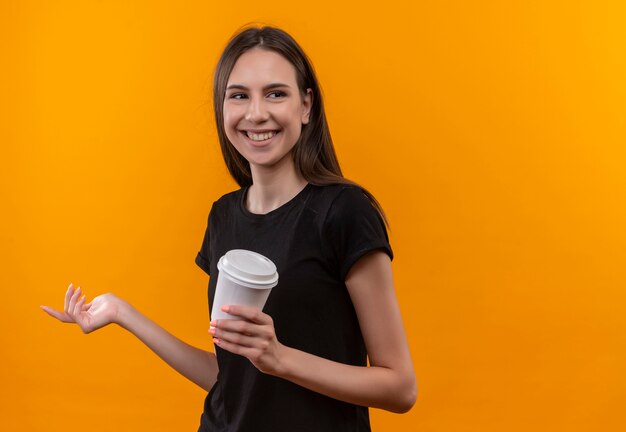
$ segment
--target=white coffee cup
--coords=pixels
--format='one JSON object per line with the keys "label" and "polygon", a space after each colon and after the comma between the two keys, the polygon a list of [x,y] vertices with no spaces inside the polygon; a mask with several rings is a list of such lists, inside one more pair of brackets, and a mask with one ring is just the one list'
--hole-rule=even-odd
{"label": "white coffee cup", "polygon": [[242,319],[236,316],[231,315],[221,310],[223,305],[238,305],[251,306],[263,309],[271,290],[278,282],[278,274],[275,264],[263,255],[252,251],[240,249],[235,249],[229,251],[219,259],[217,266],[219,272],[211,314],[211,320],[220,319]]}

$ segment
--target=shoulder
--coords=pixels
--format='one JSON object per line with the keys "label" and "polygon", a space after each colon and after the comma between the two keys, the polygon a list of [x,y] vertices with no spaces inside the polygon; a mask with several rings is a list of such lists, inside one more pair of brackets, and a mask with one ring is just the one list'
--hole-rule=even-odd
{"label": "shoulder", "polygon": [[245,190],[246,189],[243,188],[227,193],[223,195],[217,200],[213,204],[211,211],[211,213],[222,211],[231,208],[239,203],[241,199],[241,197]]}
{"label": "shoulder", "polygon": [[233,213],[237,208],[240,201],[241,201],[241,197],[245,190],[243,188],[225,194],[215,201],[213,203],[208,216],[209,225],[217,223],[232,217]]}
{"label": "shoulder", "polygon": [[337,207],[348,207],[352,204],[358,203],[363,205],[363,203],[371,205],[368,198],[359,186],[351,184],[331,184],[333,185],[315,186],[313,187],[312,200],[312,204],[317,204],[322,207],[326,207],[327,210],[334,209]]}
{"label": "shoulder", "polygon": [[308,200],[307,207],[315,212],[319,215],[319,219],[324,229],[336,230],[337,229],[351,229],[365,221],[369,224],[373,223],[381,226],[385,228],[384,222],[378,210],[360,186],[352,184],[334,184],[322,186],[314,186]]}
{"label": "shoulder", "polygon": [[223,195],[216,201],[215,201],[214,205],[220,206],[229,205],[234,202],[236,203],[240,199],[246,188],[242,188],[229,192]]}
{"label": "shoulder", "polygon": [[369,198],[364,192],[362,188],[357,185],[351,184],[335,184],[324,186],[316,186],[316,201],[324,207],[326,217],[340,216],[344,214],[348,215],[356,212],[377,213],[376,209]]}

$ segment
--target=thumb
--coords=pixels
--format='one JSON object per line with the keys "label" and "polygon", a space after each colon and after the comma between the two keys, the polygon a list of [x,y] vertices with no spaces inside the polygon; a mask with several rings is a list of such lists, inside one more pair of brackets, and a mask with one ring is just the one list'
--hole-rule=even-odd
{"label": "thumb", "polygon": [[51,316],[63,322],[68,323],[74,322],[73,320],[69,318],[69,316],[63,312],[58,311],[48,306],[43,306],[43,305],[39,307],[45,312]]}

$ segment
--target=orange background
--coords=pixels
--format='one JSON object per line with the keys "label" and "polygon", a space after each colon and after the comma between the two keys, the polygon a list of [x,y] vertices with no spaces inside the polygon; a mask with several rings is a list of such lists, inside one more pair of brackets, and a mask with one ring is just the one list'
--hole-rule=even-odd
{"label": "orange background", "polygon": [[1,302],[0,415],[3,431],[60,431],[69,428],[94,431],[196,431],[205,393],[174,372],[132,336],[114,325],[85,337],[76,327],[58,323],[39,310],[40,303],[60,307],[69,281],[81,285],[90,297],[111,290],[189,343],[209,349],[206,277],[194,264],[211,202],[234,187],[220,157],[210,106],[211,77],[218,55],[232,33],[248,21],[263,21],[291,31],[312,58],[324,89],[331,128],[345,174],[368,187],[381,201],[391,219],[396,283],[419,383],[419,399],[412,412],[400,416],[372,409],[372,423],[375,431],[590,431],[626,429],[626,358],[626,164],[626,8],[622,1],[412,2],[282,2],[6,1],[0,2],[0,82]]}

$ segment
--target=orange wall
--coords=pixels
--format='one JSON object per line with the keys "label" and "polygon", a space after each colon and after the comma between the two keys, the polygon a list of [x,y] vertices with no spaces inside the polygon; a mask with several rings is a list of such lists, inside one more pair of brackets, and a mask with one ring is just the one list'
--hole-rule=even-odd
{"label": "orange wall", "polygon": [[85,337],[77,328],[56,323],[37,308],[40,304],[60,305],[69,281],[81,285],[90,296],[109,291],[119,294],[179,337],[209,349],[205,275],[194,264],[211,202],[233,188],[219,155],[209,101],[211,74],[222,46],[240,24],[260,20],[286,28],[299,40],[313,59],[325,92],[329,120],[345,173],[375,192],[391,218],[396,281],[420,388],[419,402],[411,412],[402,416],[371,410],[375,431],[592,431],[626,429],[625,317],[626,253],[626,118],[625,7],[623,1],[411,2],[353,3],[319,1],[308,10],[300,1],[177,2],[73,1],[0,3],[0,83],[1,301],[0,416],[5,431],[62,431],[69,426],[94,431],[179,431],[196,429],[205,394],[176,374],[125,331],[113,326]]}

